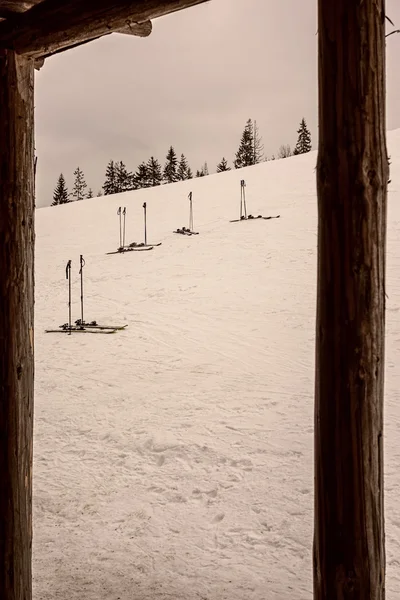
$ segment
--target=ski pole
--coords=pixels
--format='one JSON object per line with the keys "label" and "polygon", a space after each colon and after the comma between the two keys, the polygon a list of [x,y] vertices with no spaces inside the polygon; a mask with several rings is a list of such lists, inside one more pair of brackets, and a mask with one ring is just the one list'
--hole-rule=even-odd
{"label": "ski pole", "polygon": [[144,213],[144,245],[147,246],[147,213],[146,209],[147,207],[146,202],[143,203]]}
{"label": "ski pole", "polygon": [[66,277],[68,281],[69,295],[68,305],[69,309],[69,336],[71,333],[71,327],[72,329],[71,320],[72,320],[71,315],[71,260],[69,260],[66,267]]}
{"label": "ski pole", "polygon": [[247,212],[245,194],[245,180],[241,180],[241,192],[240,211],[240,219],[242,219],[242,217],[247,218]]}
{"label": "ski pole", "polygon": [[193,222],[193,213],[192,196],[192,192],[190,192],[188,197],[189,197],[190,208],[189,217],[189,230],[192,231],[193,231],[194,227]]}
{"label": "ski pole", "polygon": [[125,241],[126,223],[126,207],[124,207],[123,212],[123,242],[122,244],[124,248],[125,246]]}
{"label": "ski pole", "polygon": [[83,284],[83,267],[85,266],[85,262],[82,255],[80,255],[80,268],[79,275],[80,273],[81,293],[81,324],[83,327],[84,323],[84,305]]}
{"label": "ski pole", "polygon": [[121,249],[122,243],[122,231],[121,214],[121,207],[119,207],[117,211],[117,215],[119,216],[119,222],[120,238],[120,242],[119,246]]}

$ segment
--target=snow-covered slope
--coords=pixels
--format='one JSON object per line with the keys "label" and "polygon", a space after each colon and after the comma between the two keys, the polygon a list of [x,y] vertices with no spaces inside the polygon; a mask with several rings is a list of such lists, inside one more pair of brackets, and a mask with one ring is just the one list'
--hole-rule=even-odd
{"label": "snow-covered slope", "polygon": [[[193,600],[308,600],[312,594],[313,444],[313,392],[316,250],[315,153],[174,185],[37,210],[35,467],[34,488],[34,600]],[[389,202],[385,460],[388,598],[400,598],[400,510],[399,506],[400,422],[399,368],[395,361],[400,348],[400,131],[388,135],[392,166]],[[129,323],[128,329],[113,335],[80,335],[44,334],[44,328],[64,323],[68,317],[65,264],[72,259],[74,319],[79,317],[79,254],[85,255],[85,317],[106,323]],[[142,203],[147,202],[149,241],[163,244],[149,252],[106,256],[119,242],[117,206],[127,206],[127,241],[143,241]],[[252,214],[281,215],[278,220],[228,223],[239,215],[240,179],[245,177],[248,209]],[[174,228],[188,224],[188,191],[193,191],[195,227],[201,234],[190,238],[172,234]]]}

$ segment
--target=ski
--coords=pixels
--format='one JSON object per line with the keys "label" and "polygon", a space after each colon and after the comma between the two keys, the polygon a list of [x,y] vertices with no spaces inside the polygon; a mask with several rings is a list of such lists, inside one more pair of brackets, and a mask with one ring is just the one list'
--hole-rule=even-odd
{"label": "ski", "polygon": [[69,334],[78,332],[83,333],[91,333],[96,334],[94,333],[103,334],[111,334],[116,333],[117,329],[110,329],[104,330],[88,328],[89,329],[83,328],[78,328],[70,327],[72,328],[61,329],[63,328],[55,329],[46,329],[45,332],[48,333],[62,333]]}
{"label": "ski", "polygon": [[190,236],[193,235],[199,235],[199,232],[189,231],[185,229],[186,230],[182,230],[178,229],[174,231],[173,232],[173,233]]}
{"label": "ski", "polygon": [[[90,323],[83,322],[83,323],[79,320],[75,322],[75,326],[79,328],[84,327],[82,328],[89,329],[87,328],[94,329],[99,329],[103,330],[107,329],[122,330],[126,329],[127,326],[128,328],[128,324],[114,326],[110,326],[98,324],[95,321]],[[61,328],[65,327],[66,326],[62,325]]]}
{"label": "ski", "polygon": [[124,246],[124,249],[137,248],[142,248],[157,247],[162,245],[162,242],[154,244],[141,243],[133,242],[128,246]]}
{"label": "ski", "polygon": [[121,248],[116,251],[106,253],[106,255],[122,254],[135,251],[141,252],[139,251],[148,251],[153,249],[153,246],[148,246],[146,247],[135,247]]}
{"label": "ski", "polygon": [[239,219],[230,220],[231,223],[243,221],[263,220],[268,220],[281,217],[279,216],[281,215],[271,216],[265,217],[261,215],[259,215],[256,217],[254,217],[250,215],[251,216],[245,217],[243,217]]}

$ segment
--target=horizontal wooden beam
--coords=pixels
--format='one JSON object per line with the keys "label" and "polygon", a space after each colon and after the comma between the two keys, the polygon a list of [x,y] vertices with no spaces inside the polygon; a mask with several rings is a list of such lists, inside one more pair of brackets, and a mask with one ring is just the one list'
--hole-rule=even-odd
{"label": "horizontal wooden beam", "polygon": [[[109,32],[103,35],[109,35],[112,33],[118,33],[131,35],[141,37],[148,37],[152,31],[152,25],[151,21],[146,21],[143,23],[134,23],[120,30],[113,32]],[[105,36],[96,36],[96,37],[87,39],[82,41],[75,42],[71,42],[59,49],[48,53],[49,54],[44,54],[38,58],[35,58],[35,67],[38,71],[42,67],[46,58],[50,56],[76,47],[90,42],[94,40]]]}
{"label": "horizontal wooden beam", "polygon": [[0,0],[0,18],[9,18],[13,16],[17,13],[23,13],[31,8],[42,0]]}
{"label": "horizontal wooden beam", "polygon": [[120,33],[130,35],[141,37],[147,37],[151,34],[152,30],[152,24],[150,20],[140,23],[132,23],[127,25],[119,30],[114,31],[117,33]]}
{"label": "horizontal wooden beam", "polygon": [[44,0],[26,12],[10,18],[0,23],[0,48],[11,49],[18,53],[34,59],[50,55],[99,37],[122,30],[125,34],[128,29],[135,35],[135,31],[147,31],[136,27],[155,18],[208,1],[208,0],[65,0]]}

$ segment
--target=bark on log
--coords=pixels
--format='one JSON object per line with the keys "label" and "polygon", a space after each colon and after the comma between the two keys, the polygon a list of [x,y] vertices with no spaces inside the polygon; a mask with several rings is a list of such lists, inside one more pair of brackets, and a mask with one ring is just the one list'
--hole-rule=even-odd
{"label": "bark on log", "polygon": [[319,0],[319,146],[317,170],[318,208],[318,276],[316,342],[314,591],[314,600],[383,600],[385,595],[384,509],[383,498],[383,434],[386,208],[388,165],[386,144],[385,98],[385,0]]}
{"label": "bark on log", "polygon": [[32,458],[34,358],[33,347],[34,278],[33,266],[34,238],[34,183],[33,166],[34,162],[33,123],[33,63],[11,51],[0,50],[0,596],[1,600],[31,600],[32,502]]}
{"label": "bark on log", "polygon": [[25,13],[16,16],[0,23],[0,47],[11,49],[30,58],[40,58],[113,32],[129,28],[133,31],[136,24],[140,24],[155,18],[208,1],[209,0],[135,0],[67,0],[45,0]]}

